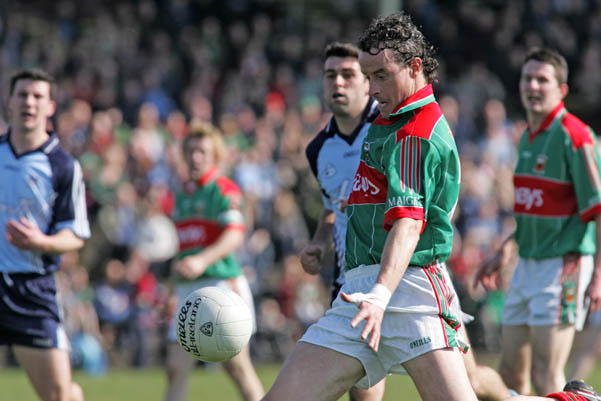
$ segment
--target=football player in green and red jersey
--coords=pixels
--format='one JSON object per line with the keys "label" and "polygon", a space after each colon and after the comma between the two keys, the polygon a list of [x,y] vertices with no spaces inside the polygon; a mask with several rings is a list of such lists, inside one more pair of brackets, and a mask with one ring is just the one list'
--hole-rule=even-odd
{"label": "football player in green and red jersey", "polygon": [[361,70],[370,81],[370,94],[379,101],[381,114],[370,127],[363,145],[359,167],[354,178],[347,208],[346,261],[345,281],[338,296],[324,317],[310,327],[289,356],[269,393],[264,399],[272,401],[335,400],[355,384],[362,388],[372,386],[390,373],[408,372],[424,401],[477,401],[464,365],[462,352],[466,345],[458,329],[462,323],[456,294],[441,266],[450,253],[452,244],[452,226],[450,221],[459,193],[460,169],[456,146],[448,124],[435,100],[431,83],[435,77],[438,64],[432,47],[406,14],[401,12],[374,20],[359,40]]}
{"label": "football player in green and red jersey", "polygon": [[601,171],[595,136],[591,128],[566,110],[563,100],[568,92],[567,78],[569,69],[563,56],[553,50],[536,48],[529,52],[523,64],[519,86],[522,103],[526,111],[528,126],[518,145],[518,160],[514,174],[516,231],[503,245],[499,251],[482,265],[476,276],[476,285],[479,281],[488,289],[494,288],[497,274],[510,255],[510,239],[514,239],[518,246],[520,258],[511,282],[503,312],[502,349],[500,372],[507,385],[521,394],[529,394],[531,380],[538,395],[559,391],[566,382],[564,370],[576,330],[581,329],[585,319],[587,306],[592,310],[598,310],[601,304]]}
{"label": "football player in green and red jersey", "polygon": [[[242,193],[234,182],[219,173],[219,163],[223,153],[223,144],[221,133],[209,123],[204,123],[193,126],[183,143],[183,152],[189,173],[189,181],[183,185],[183,190],[176,195],[173,216],[179,239],[179,253],[173,266],[174,294],[181,301],[192,291],[207,286],[218,286],[238,293],[247,303],[254,317],[253,299],[249,284],[233,254],[244,242],[244,221],[242,211]],[[183,401],[187,399],[188,376],[195,360],[176,343],[176,317],[174,315],[168,335],[167,368],[168,385],[165,397],[165,401]],[[257,401],[265,394],[251,361],[248,346],[236,356],[221,364],[237,385],[244,401]]]}

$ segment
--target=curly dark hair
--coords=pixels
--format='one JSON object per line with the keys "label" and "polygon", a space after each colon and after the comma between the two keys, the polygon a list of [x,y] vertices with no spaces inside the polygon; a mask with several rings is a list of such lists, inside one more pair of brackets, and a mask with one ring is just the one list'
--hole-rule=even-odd
{"label": "curly dark hair", "polygon": [[382,50],[388,49],[392,50],[394,54],[394,61],[400,64],[406,64],[412,59],[417,57],[422,60],[424,75],[429,83],[433,82],[436,78],[436,70],[439,64],[435,57],[435,51],[434,46],[427,41],[422,33],[413,23],[410,16],[402,12],[398,12],[385,17],[380,17],[372,21],[372,22],[363,33],[359,39],[358,46],[360,50],[376,56]]}

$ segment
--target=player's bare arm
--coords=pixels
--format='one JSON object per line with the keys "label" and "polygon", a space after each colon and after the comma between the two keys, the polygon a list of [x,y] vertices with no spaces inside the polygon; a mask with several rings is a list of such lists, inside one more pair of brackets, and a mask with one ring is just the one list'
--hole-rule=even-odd
{"label": "player's bare arm", "polygon": [[382,320],[386,306],[391,295],[399,284],[408,266],[419,240],[423,221],[409,218],[403,218],[395,221],[387,237],[382,256],[381,269],[373,290],[368,294],[350,294],[340,293],[344,301],[358,304],[360,310],[351,322],[351,327],[355,327],[363,320],[367,321],[361,336],[364,339],[370,338],[369,345],[374,351],[378,350]]}
{"label": "player's bare arm", "polygon": [[17,248],[38,253],[60,254],[80,249],[84,244],[84,240],[78,237],[69,229],[65,229],[61,230],[55,234],[49,235],[43,233],[37,226],[27,219],[23,217],[18,221],[10,219],[6,225],[6,237],[9,242]]}
{"label": "player's bare arm", "polygon": [[509,261],[512,256],[512,247],[514,235],[512,234],[505,240],[495,254],[485,260],[478,270],[475,276],[473,286],[475,289],[480,282],[487,291],[492,291],[498,289],[499,277],[499,272]]}
{"label": "player's bare arm", "polygon": [[208,246],[198,253],[184,258],[174,264],[174,270],[183,277],[189,279],[194,279],[203,274],[206,269],[221,259],[222,259],[242,246],[244,239],[244,231],[237,228],[227,228],[214,243]]}
{"label": "player's bare arm", "polygon": [[335,213],[330,210],[324,209],[319,221],[316,231],[310,243],[307,244],[302,250],[300,254],[300,259],[303,269],[310,274],[315,274],[319,273],[322,267],[322,260],[325,253],[332,244],[333,230],[335,219]]}

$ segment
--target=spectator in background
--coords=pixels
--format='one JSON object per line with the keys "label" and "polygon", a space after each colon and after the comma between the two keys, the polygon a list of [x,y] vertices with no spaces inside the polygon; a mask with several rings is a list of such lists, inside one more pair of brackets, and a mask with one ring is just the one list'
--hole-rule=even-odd
{"label": "spectator in background", "polygon": [[107,349],[118,352],[114,355],[121,355],[125,349],[129,350],[133,344],[132,338],[133,326],[133,310],[132,299],[133,289],[126,277],[126,267],[122,261],[115,259],[110,259],[105,267],[105,276],[95,288],[94,306],[98,317],[104,345]]}
{"label": "spectator in background", "polygon": [[57,284],[63,308],[65,328],[71,344],[70,353],[71,363],[74,369],[80,369],[89,374],[96,376],[100,376],[106,373],[108,367],[107,358],[102,342],[98,318],[92,302],[94,297],[94,292],[89,283],[89,276],[87,270],[79,264],[78,254],[74,251],[64,255],[61,265],[61,269],[57,274]]}

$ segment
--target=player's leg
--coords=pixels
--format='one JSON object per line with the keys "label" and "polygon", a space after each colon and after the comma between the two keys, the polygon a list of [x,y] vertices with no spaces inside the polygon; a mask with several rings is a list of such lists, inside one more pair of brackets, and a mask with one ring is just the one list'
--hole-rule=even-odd
{"label": "player's leg", "polygon": [[[465,367],[471,384],[474,391],[479,399],[485,401],[500,401],[509,398],[511,394],[497,371],[490,367],[485,365],[477,365],[473,350],[471,347],[464,356]],[[466,340],[469,342],[468,334],[463,324],[460,329]]]}
{"label": "player's leg", "polygon": [[69,358],[67,351],[55,348],[47,349],[43,349],[14,345],[13,350],[16,359],[20,365],[24,369],[36,392],[43,401],[83,401],[83,393],[78,385],[72,383],[71,368]]}
{"label": "player's leg", "polygon": [[535,326],[531,327],[532,359],[532,380],[537,394],[547,394],[559,391],[562,389],[566,382],[564,370],[569,354],[573,340],[575,329],[573,325],[562,325],[560,326]]}
{"label": "player's leg", "polygon": [[382,401],[385,391],[386,377],[376,384],[368,389],[361,389],[355,386],[349,390],[349,395],[350,401]]}
{"label": "player's leg", "polygon": [[166,374],[167,372],[167,388],[165,396],[165,401],[183,401],[187,400],[189,374],[196,361],[176,343],[170,342],[167,347]]}
{"label": "player's leg", "polygon": [[445,348],[428,352],[406,362],[403,365],[411,377],[423,401],[476,401],[477,399],[469,381],[462,356],[459,350],[452,348]]}
{"label": "player's leg", "polygon": [[530,328],[524,325],[514,326],[504,325],[502,329],[501,346],[502,348],[499,372],[506,386],[514,390],[520,394],[530,394],[530,388],[531,351],[530,338]]}
{"label": "player's leg", "polygon": [[373,386],[367,389],[361,389],[355,386],[353,386],[349,392],[349,397],[350,401],[382,401],[385,391],[386,377],[379,382]]}
{"label": "player's leg", "polygon": [[359,360],[327,348],[300,341],[288,357],[272,387],[264,398],[263,401],[322,401],[337,400],[366,374]]}
{"label": "player's leg", "polygon": [[568,376],[570,380],[581,379],[586,379],[594,367],[601,354],[601,327],[597,326],[587,325],[584,330],[575,334],[575,338],[573,342],[572,353],[570,361],[571,365]]}
{"label": "player's leg", "polygon": [[246,346],[241,352],[230,360],[223,362],[223,366],[229,375],[234,381],[238,387],[243,399],[246,401],[259,401],[264,394],[262,383],[261,383],[255,370],[250,357],[249,346]]}

